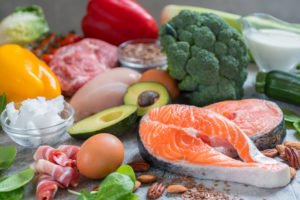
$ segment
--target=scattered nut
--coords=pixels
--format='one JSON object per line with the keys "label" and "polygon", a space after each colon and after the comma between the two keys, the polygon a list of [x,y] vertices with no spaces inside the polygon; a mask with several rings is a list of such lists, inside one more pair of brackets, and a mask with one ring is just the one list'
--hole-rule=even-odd
{"label": "scattered nut", "polygon": [[170,193],[182,193],[187,191],[189,189],[182,185],[169,185],[167,188],[167,192]]}
{"label": "scattered nut", "polygon": [[276,148],[278,152],[281,159],[286,160],[287,159],[285,153],[285,149],[286,149],[285,145],[276,145]]}
{"label": "scattered nut", "polygon": [[134,184],[133,192],[134,192],[141,186],[141,182],[139,181],[135,181],[135,186]]}
{"label": "scattered nut", "polygon": [[296,176],[296,169],[292,167],[290,167],[291,180],[292,179]]}
{"label": "scattered nut", "polygon": [[267,149],[262,151],[262,152],[265,156],[273,158],[278,155],[279,151],[278,153],[278,150],[275,148],[271,149]]}
{"label": "scattered nut", "polygon": [[161,183],[157,183],[157,182],[155,183],[148,189],[147,196],[149,199],[157,199],[163,194],[165,190],[165,186]]}
{"label": "scattered nut", "polygon": [[150,168],[150,164],[149,164],[146,162],[142,160],[140,161],[135,161],[127,164],[130,165],[132,167],[135,172],[145,172],[149,170]]}
{"label": "scattered nut", "polygon": [[297,149],[295,150],[300,150],[300,142],[294,141],[285,141],[284,144],[286,147],[291,147]]}
{"label": "scattered nut", "polygon": [[296,169],[300,168],[300,152],[296,149],[292,147],[290,148],[291,147],[286,147],[285,152],[287,160],[290,166]]}
{"label": "scattered nut", "polygon": [[153,175],[141,175],[137,177],[137,181],[138,180],[142,183],[152,183],[156,181],[157,179],[157,177]]}

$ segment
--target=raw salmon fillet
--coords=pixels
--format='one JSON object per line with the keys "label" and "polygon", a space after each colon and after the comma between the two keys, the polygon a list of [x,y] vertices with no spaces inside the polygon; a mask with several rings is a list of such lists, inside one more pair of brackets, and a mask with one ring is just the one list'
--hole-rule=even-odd
{"label": "raw salmon fillet", "polygon": [[[245,99],[243,100],[237,100],[225,101],[217,103],[204,107],[205,108],[216,112],[224,116],[233,122],[247,135],[252,139],[258,149],[262,150],[266,149],[273,148],[278,144],[282,143],[286,133],[284,126],[284,121],[283,114],[281,110],[278,105],[270,101],[259,99]],[[216,147],[224,146],[226,150],[223,151],[232,153],[232,149],[226,141],[222,140],[218,140],[213,137],[207,139],[207,142]]]}
{"label": "raw salmon fillet", "polygon": [[[246,134],[234,123],[223,116],[207,109],[183,105],[169,105],[154,109],[147,113],[141,120],[139,130],[139,146],[141,154],[145,160],[147,160],[155,166],[177,173],[189,174],[196,177],[209,179],[224,180],[253,185],[259,187],[272,188],[287,185],[290,181],[290,170],[288,166],[273,159],[263,156]],[[202,140],[203,136],[214,136],[226,140],[236,149],[239,156],[243,161],[233,159],[217,151]]]}

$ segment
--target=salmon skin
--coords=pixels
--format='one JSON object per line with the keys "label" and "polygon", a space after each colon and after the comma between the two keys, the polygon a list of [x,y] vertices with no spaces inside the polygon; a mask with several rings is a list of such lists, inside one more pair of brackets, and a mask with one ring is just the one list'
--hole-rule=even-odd
{"label": "salmon skin", "polygon": [[[249,137],[234,123],[225,117],[213,111],[207,109],[190,106],[173,104],[154,109],[149,112],[141,119],[138,137],[139,149],[142,157],[156,167],[177,173],[186,174],[200,178],[229,181],[253,185],[258,187],[271,188],[279,187],[287,185],[290,181],[290,168],[285,164],[278,162],[271,158],[265,157],[255,146]],[[239,156],[242,160],[236,160],[221,153],[206,143],[202,139],[203,135],[216,137],[227,140],[236,150]]]}
{"label": "salmon skin", "polygon": [[[262,150],[266,149],[273,148],[278,144],[281,144],[286,134],[284,123],[284,118],[282,110],[280,109],[278,105],[270,101],[259,99],[245,99],[243,100],[237,100],[225,101],[217,103],[204,107],[205,108],[216,112],[224,116],[235,123],[244,133],[250,137],[258,149]],[[214,143],[213,138],[210,142]],[[223,146],[227,146],[224,143]]]}

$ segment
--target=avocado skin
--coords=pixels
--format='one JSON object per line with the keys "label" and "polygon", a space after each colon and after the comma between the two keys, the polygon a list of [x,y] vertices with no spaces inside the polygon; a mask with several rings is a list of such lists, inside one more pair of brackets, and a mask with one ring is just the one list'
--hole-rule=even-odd
{"label": "avocado skin", "polygon": [[117,123],[108,127],[94,131],[90,132],[81,133],[77,133],[75,134],[69,133],[69,135],[76,139],[86,139],[96,134],[103,133],[110,133],[116,136],[120,136],[131,130],[135,125],[137,121],[137,112],[135,112],[133,113],[124,119]]}

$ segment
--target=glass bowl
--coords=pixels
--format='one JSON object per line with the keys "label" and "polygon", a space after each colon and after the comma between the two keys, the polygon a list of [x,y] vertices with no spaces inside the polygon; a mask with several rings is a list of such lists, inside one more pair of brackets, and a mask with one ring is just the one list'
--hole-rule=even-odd
{"label": "glass bowl", "polygon": [[64,102],[64,110],[60,114],[64,121],[54,125],[48,127],[35,129],[27,129],[17,128],[10,126],[10,122],[7,115],[6,109],[2,112],[1,117],[1,123],[3,131],[16,143],[22,146],[26,147],[33,148],[37,147],[41,145],[53,145],[63,140],[66,135],[67,129],[73,124],[74,120],[74,116],[75,112],[72,106],[66,102]]}
{"label": "glass bowl", "polygon": [[[152,68],[162,68],[166,67],[167,63],[167,59],[165,55],[161,53],[155,56],[150,56],[150,58],[146,56],[145,54],[143,58],[138,58],[135,53],[137,52],[131,52],[131,55],[126,55],[125,49],[131,46],[131,49],[135,49],[136,51],[141,50],[143,46],[141,45],[150,45],[154,48],[158,48],[160,53],[160,44],[158,40],[154,39],[135,39],[137,40],[133,40],[127,41],[121,44],[118,48],[118,57],[119,61],[121,64],[121,66],[129,68],[142,72]],[[135,44],[136,48],[133,48]]]}

